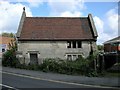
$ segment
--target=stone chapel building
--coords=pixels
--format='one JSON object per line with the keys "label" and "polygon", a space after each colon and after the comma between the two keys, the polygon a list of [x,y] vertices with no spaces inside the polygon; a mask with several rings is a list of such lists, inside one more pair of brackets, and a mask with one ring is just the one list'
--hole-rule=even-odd
{"label": "stone chapel building", "polygon": [[19,59],[21,63],[32,64],[41,64],[44,59],[47,58],[59,58],[67,60],[73,60],[77,59],[81,55],[85,57],[89,56],[91,49],[94,51],[97,50],[96,43],[98,35],[95,27],[93,19],[91,14],[88,15],[88,17],[26,17],[26,13],[24,8],[23,11],[20,23],[18,28],[17,37],[17,46],[18,44],[17,56]]}

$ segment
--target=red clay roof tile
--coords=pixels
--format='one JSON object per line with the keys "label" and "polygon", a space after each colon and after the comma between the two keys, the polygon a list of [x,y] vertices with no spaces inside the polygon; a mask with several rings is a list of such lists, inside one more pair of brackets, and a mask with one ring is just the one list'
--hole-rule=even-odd
{"label": "red clay roof tile", "polygon": [[23,26],[19,40],[21,39],[22,40],[59,40],[63,39],[61,40],[78,39],[78,40],[85,39],[94,39],[92,34],[92,30],[89,19],[87,17],[81,18],[75,17],[77,18],[65,17],[26,17],[24,22]]}

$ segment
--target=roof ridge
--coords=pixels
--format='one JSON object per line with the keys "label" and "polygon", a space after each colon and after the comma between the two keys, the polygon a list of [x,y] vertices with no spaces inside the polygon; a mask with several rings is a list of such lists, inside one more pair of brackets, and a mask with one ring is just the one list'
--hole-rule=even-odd
{"label": "roof ridge", "polygon": [[120,38],[120,36],[116,36],[118,37],[113,37],[115,38],[109,40],[107,41],[112,41]]}
{"label": "roof ridge", "polygon": [[116,36],[118,37],[115,37],[109,40],[104,42],[104,44],[114,42],[112,41],[119,40],[120,38],[120,36]]}

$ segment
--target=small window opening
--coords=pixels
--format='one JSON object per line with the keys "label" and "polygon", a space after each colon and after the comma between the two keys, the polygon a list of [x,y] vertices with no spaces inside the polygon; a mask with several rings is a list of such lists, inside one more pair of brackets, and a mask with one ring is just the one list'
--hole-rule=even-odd
{"label": "small window opening", "polygon": [[73,48],[76,48],[76,41],[73,41]]}
{"label": "small window opening", "polygon": [[82,45],[81,41],[78,41],[78,48],[81,48],[82,46]]}
{"label": "small window opening", "polygon": [[67,60],[72,60],[72,56],[71,55],[67,55]]}
{"label": "small window opening", "polygon": [[77,59],[77,55],[73,55],[73,60],[76,60]]}
{"label": "small window opening", "polygon": [[3,47],[2,52],[5,52],[5,49]]}
{"label": "small window opening", "polygon": [[67,48],[71,48],[71,42],[69,40],[67,43]]}

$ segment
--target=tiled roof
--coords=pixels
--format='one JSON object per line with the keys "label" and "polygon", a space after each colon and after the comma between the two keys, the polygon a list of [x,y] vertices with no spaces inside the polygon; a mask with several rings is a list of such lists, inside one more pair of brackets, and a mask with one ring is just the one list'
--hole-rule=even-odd
{"label": "tiled roof", "polygon": [[93,31],[89,20],[88,17],[80,17],[82,18],[78,17],[26,17],[24,21],[20,36],[18,39],[21,40],[66,40],[73,39],[71,40],[77,39],[79,40],[84,39],[94,39],[93,35]]}
{"label": "tiled roof", "polygon": [[104,43],[104,44],[113,43],[120,42],[120,36],[119,36],[117,37],[116,37],[112,39],[105,42]]}
{"label": "tiled roof", "polygon": [[0,44],[8,44],[12,41],[10,40],[14,40],[14,38],[8,37],[0,36]]}

